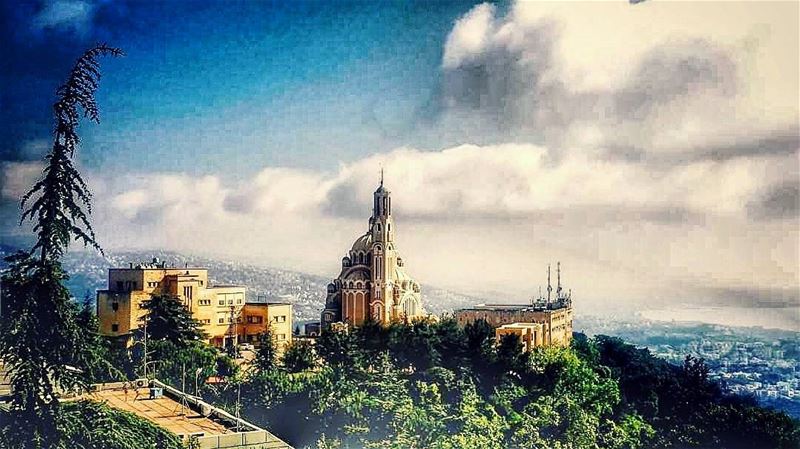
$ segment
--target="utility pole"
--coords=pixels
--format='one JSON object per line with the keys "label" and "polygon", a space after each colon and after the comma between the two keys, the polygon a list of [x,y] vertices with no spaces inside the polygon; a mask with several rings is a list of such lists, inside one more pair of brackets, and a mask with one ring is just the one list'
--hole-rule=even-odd
{"label": "utility pole", "polygon": [[187,401],[185,389],[185,361],[182,365],[182,374],[181,391],[182,395],[181,406],[181,415],[185,417],[186,415],[186,411]]}
{"label": "utility pole", "polygon": [[145,315],[144,326],[144,354],[143,358],[144,368],[144,375],[145,379],[148,379],[147,372],[147,363],[148,347],[147,343],[148,339],[147,326],[149,319],[149,312]]}
{"label": "utility pole", "polygon": [[235,409],[236,415],[236,432],[238,433],[240,429],[240,411],[241,389],[241,382],[239,382],[238,385],[237,393],[236,410]]}

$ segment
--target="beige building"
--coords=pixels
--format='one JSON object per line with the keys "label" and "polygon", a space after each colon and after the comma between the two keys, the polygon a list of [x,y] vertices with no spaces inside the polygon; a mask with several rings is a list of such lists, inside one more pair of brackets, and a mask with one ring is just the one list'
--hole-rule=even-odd
{"label": "beige building", "polygon": [[259,334],[263,333],[268,325],[277,345],[279,351],[281,354],[292,340],[293,334],[292,304],[284,302],[246,302],[243,312],[244,319],[239,341],[253,344],[257,344]]}
{"label": "beige building", "polygon": [[544,325],[540,323],[515,323],[499,326],[495,331],[496,340],[498,344],[504,335],[515,334],[518,336],[523,346],[523,351],[530,351],[532,348],[544,346]]}
{"label": "beige building", "polygon": [[265,330],[267,325],[274,325],[273,332],[281,348],[291,341],[292,309],[289,303],[246,303],[245,287],[234,285],[210,285],[206,268],[180,268],[170,267],[154,258],[151,263],[130,264],[129,268],[109,268],[108,289],[97,291],[97,314],[102,335],[118,338],[128,345],[133,331],[138,329],[145,313],[140,304],[155,294],[175,296],[202,325],[202,329],[208,337],[210,344],[220,347],[258,340],[254,337]]}
{"label": "beige building", "polygon": [[369,319],[379,323],[386,324],[394,320],[408,320],[425,316],[422,306],[419,285],[405,271],[403,260],[397,251],[395,237],[396,229],[393,221],[391,195],[382,182],[374,193],[372,214],[367,232],[356,239],[348,253],[342,260],[342,268],[338,277],[328,285],[326,304],[321,320],[323,327],[338,322],[343,322],[353,325],[358,325]]}
{"label": "beige building", "polygon": [[[493,327],[497,328],[496,333],[497,338],[504,333],[518,333],[522,337],[524,332],[535,332],[531,336],[534,346],[547,345],[568,346],[572,340],[573,322],[573,313],[571,293],[565,293],[561,287],[560,263],[558,269],[558,282],[555,295],[551,295],[552,289],[550,282],[550,267],[548,273],[547,296],[534,299],[530,304],[481,304],[470,308],[460,309],[455,312],[455,317],[460,326],[479,320],[484,320]],[[537,331],[538,327],[532,325],[541,325],[541,331]],[[529,328],[524,327],[527,325],[534,326]]]}

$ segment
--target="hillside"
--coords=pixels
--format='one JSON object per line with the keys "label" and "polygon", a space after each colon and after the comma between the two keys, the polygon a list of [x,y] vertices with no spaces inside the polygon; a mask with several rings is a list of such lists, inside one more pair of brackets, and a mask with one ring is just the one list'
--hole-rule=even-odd
{"label": "hillside", "polygon": [[[95,290],[107,288],[107,269],[114,267],[126,267],[131,263],[150,261],[154,256],[172,266],[201,266],[209,269],[209,277],[212,284],[237,284],[246,286],[248,299],[264,298],[285,300],[294,304],[295,320],[306,321],[318,320],[324,306],[326,287],[330,279],[301,272],[253,265],[230,260],[186,255],[174,252],[158,250],[151,251],[131,251],[107,252],[104,257],[94,252],[84,251],[71,251],[64,257],[63,265],[70,278],[67,283],[67,287],[76,298],[82,298],[88,294],[93,298]],[[423,302],[428,312],[437,315],[461,307],[486,301],[483,299],[423,284],[422,289]],[[14,251],[13,247],[0,245],[0,257],[4,257]]]}

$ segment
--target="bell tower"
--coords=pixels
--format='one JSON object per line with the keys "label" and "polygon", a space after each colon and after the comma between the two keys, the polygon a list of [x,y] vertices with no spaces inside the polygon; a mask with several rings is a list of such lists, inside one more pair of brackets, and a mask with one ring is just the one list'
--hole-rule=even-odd
{"label": "bell tower", "polygon": [[384,185],[384,173],[381,169],[380,185],[373,195],[373,212],[370,222],[370,232],[372,236],[372,254],[373,258],[372,273],[372,285],[375,286],[372,300],[374,305],[373,310],[376,315],[381,315],[380,321],[384,322],[389,320],[393,310],[392,271],[394,265],[393,228],[391,193]]}

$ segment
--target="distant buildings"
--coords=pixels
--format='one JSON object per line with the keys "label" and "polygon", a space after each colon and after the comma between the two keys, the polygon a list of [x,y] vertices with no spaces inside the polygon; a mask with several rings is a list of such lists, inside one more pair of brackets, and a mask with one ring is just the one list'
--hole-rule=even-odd
{"label": "distant buildings", "polygon": [[540,346],[567,346],[571,343],[573,328],[573,314],[571,293],[565,293],[561,287],[560,268],[559,262],[557,287],[555,295],[551,295],[552,289],[550,282],[550,269],[548,265],[548,276],[547,297],[541,296],[527,304],[481,304],[470,308],[460,309],[455,312],[455,317],[460,326],[479,320],[484,320],[489,324],[496,328],[496,335],[498,339],[507,334],[517,334],[523,343],[526,350]]}
{"label": "distant buildings", "polygon": [[118,338],[122,344],[130,344],[133,331],[139,329],[146,311],[140,308],[143,301],[150,299],[152,295],[165,295],[177,298],[192,314],[200,322],[212,345],[219,347],[227,347],[244,342],[257,342],[257,336],[269,327],[281,350],[292,340],[292,305],[287,303],[265,302],[246,302],[245,287],[236,285],[209,285],[207,268],[180,268],[170,267],[156,259],[149,263],[130,264],[129,268],[111,268],[108,273],[108,289],[97,291],[97,311],[102,335]]}
{"label": "distant buildings", "polygon": [[377,323],[386,324],[394,320],[409,320],[424,316],[421,300],[419,284],[406,274],[403,262],[395,246],[395,230],[393,226],[391,194],[384,186],[381,178],[381,184],[374,194],[373,210],[368,231],[355,241],[347,255],[342,259],[342,267],[340,275],[328,285],[326,303],[321,320],[323,327],[340,321],[352,325],[359,325],[370,319]]}

